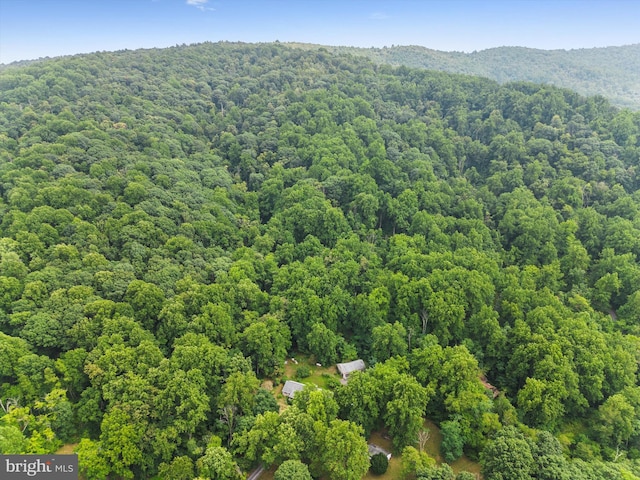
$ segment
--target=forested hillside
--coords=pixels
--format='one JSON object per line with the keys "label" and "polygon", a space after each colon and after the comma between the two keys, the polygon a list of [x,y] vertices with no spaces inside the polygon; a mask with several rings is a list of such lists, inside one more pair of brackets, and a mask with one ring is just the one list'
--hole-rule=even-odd
{"label": "forested hillside", "polygon": [[[582,97],[572,91],[526,83],[499,84],[487,79],[375,64],[364,58],[264,44],[208,44],[165,49],[95,53],[5,68],[0,75],[0,452],[53,453],[64,444],[74,444],[86,479],[237,479],[260,463],[277,470],[275,478],[360,479],[369,469],[366,436],[381,431],[390,437],[405,478],[454,479],[454,472],[423,451],[423,418],[436,422],[443,434],[442,455],[449,462],[465,455],[480,462],[485,480],[640,479],[640,192],[640,114],[614,108],[603,97]],[[368,368],[342,385],[336,375],[325,374],[322,391],[305,387],[288,407],[270,383],[285,381],[285,358],[304,354],[325,365],[362,358]],[[462,471],[457,480],[474,478]]]}
{"label": "forested hillside", "polygon": [[603,95],[615,105],[640,111],[640,44],[601,48],[566,50],[544,50],[520,47],[501,47],[467,53],[438,51],[418,46],[396,46],[381,48],[366,48],[323,46],[307,44],[292,44],[299,48],[310,49],[323,48],[335,53],[347,53],[368,58],[377,63],[420,68],[487,77],[502,83],[513,81],[526,81],[553,85],[574,90],[584,95]]}

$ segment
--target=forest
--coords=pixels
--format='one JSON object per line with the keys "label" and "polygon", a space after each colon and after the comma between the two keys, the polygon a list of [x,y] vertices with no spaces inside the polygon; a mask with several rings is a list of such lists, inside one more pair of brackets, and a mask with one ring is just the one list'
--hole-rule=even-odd
{"label": "forest", "polygon": [[[640,112],[616,108],[602,96],[585,97],[566,89],[525,82],[500,83],[484,78],[379,64],[363,57],[271,44],[245,44],[221,42],[159,49],[93,53],[5,67],[0,73],[0,453],[53,453],[65,446],[78,453],[82,479],[241,479],[260,464],[276,479],[357,480],[385,461],[367,454],[370,434],[388,436],[401,479],[470,480],[480,475],[450,466],[462,457],[478,465],[484,480],[640,480]],[[329,372],[285,402],[280,391],[298,357],[311,360],[293,372],[301,380],[314,368],[362,358],[367,369],[352,373],[346,383]],[[426,419],[442,432],[441,459],[424,449]]]}
{"label": "forest", "polygon": [[339,46],[324,46],[300,43],[290,43],[294,47],[315,50],[323,48],[331,52],[367,57],[376,63],[427,69],[487,77],[502,83],[513,81],[526,81],[553,85],[573,90],[584,95],[602,95],[609,99],[613,105],[640,111],[640,43],[629,45],[599,48],[564,50],[545,50],[521,47],[500,47],[466,53],[438,51],[415,45],[409,46],[397,45],[381,48],[363,48]]}

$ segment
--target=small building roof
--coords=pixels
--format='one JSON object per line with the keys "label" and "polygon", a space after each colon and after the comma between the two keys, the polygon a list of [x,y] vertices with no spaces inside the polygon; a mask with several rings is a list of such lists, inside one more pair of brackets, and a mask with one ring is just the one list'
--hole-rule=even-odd
{"label": "small building roof", "polygon": [[368,451],[370,459],[374,455],[378,454],[382,454],[386,456],[388,460],[390,460],[392,455],[390,455],[392,454],[376,444],[370,443],[368,445]]}
{"label": "small building roof", "polygon": [[345,363],[338,363],[337,366],[339,373],[344,377],[355,371],[362,371],[366,369],[365,364],[362,358],[354,361]]}
{"label": "small building roof", "polygon": [[293,398],[296,392],[304,389],[305,385],[301,383],[295,381],[287,380],[284,385],[282,389],[282,394],[289,398]]}

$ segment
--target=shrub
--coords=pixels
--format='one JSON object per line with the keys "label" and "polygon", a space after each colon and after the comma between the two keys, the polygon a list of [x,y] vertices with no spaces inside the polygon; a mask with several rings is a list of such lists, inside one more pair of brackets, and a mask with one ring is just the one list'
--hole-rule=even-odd
{"label": "shrub", "polygon": [[382,453],[379,453],[372,456],[370,460],[370,469],[373,474],[377,475],[381,475],[387,472],[388,465],[388,461],[387,456]]}
{"label": "shrub", "polygon": [[337,388],[341,385],[340,380],[338,379],[334,376],[330,376],[326,381],[326,387],[331,390],[335,390]]}
{"label": "shrub", "polygon": [[465,471],[461,471],[463,472],[459,472],[455,478],[457,479],[455,480],[476,480],[477,478],[475,474]]}
{"label": "shrub", "polygon": [[274,480],[312,480],[312,479],[307,466],[298,460],[288,460],[283,463],[280,466],[276,471],[274,476]]}
{"label": "shrub", "polygon": [[297,368],[295,376],[298,379],[306,378],[310,376],[311,374],[311,368],[307,365],[301,365]]}

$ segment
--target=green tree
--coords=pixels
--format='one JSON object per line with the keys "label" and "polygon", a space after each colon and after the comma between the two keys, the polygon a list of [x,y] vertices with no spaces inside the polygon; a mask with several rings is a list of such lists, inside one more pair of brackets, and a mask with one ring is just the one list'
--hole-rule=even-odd
{"label": "green tree", "polygon": [[76,448],[80,472],[90,478],[94,478],[98,480],[107,479],[111,473],[111,469],[105,457],[102,452],[101,442],[83,438]]}
{"label": "green tree", "polygon": [[435,465],[436,461],[425,452],[417,450],[414,446],[407,446],[402,451],[401,459],[402,463],[402,478],[407,479],[416,478],[416,475],[421,474],[427,471]]}
{"label": "green tree", "polygon": [[477,480],[477,479],[476,475],[470,472],[465,471],[461,471],[463,472],[460,472],[456,475],[455,480]]}
{"label": "green tree", "polygon": [[158,321],[158,316],[161,310],[165,299],[164,294],[160,288],[155,285],[139,280],[135,280],[128,285],[125,295],[125,299],[133,308],[136,320],[140,322],[147,329],[154,332]]}
{"label": "green tree", "polygon": [[335,393],[335,397],[340,409],[340,414],[341,418],[349,420],[362,426],[366,435],[370,434],[376,425],[380,417],[380,404],[382,400],[383,393],[378,382],[374,376],[367,373],[359,372],[353,372],[349,377],[348,383],[338,388]]}
{"label": "green tree", "polygon": [[576,477],[572,477],[567,460],[563,454],[560,442],[549,432],[545,431],[540,431],[532,450],[536,465],[535,467],[536,477],[542,480],[550,480],[554,479],[563,480],[568,480]]}
{"label": "green tree", "polygon": [[252,462],[259,461],[268,466],[272,465],[276,460],[273,450],[278,439],[276,434],[280,422],[279,415],[275,412],[267,412],[257,416],[250,430],[245,431],[238,434],[234,437],[233,444],[243,456]]}
{"label": "green tree", "polygon": [[228,348],[236,344],[237,333],[234,324],[230,306],[224,303],[220,304],[207,303],[202,309],[202,313],[194,318],[190,328],[197,333],[201,333],[205,335],[215,344]]}
{"label": "green tree", "polygon": [[331,391],[309,387],[305,387],[302,391],[296,393],[294,400],[294,405],[301,411],[305,412],[315,421],[327,425],[337,417],[339,407]]}
{"label": "green tree", "polygon": [[196,468],[199,475],[206,478],[214,480],[241,480],[244,478],[238,466],[231,455],[224,447],[219,446],[217,447],[208,447],[205,454],[196,461]]}
{"label": "green tree", "polygon": [[399,355],[401,356],[407,354],[407,332],[403,325],[396,321],[393,325],[388,323],[372,328],[372,339],[371,354],[379,361],[384,361],[393,356]]}
{"label": "green tree", "polygon": [[340,338],[337,334],[329,329],[323,323],[315,323],[306,338],[310,352],[315,356],[317,361],[324,365],[337,363],[338,358],[338,353],[337,349],[339,344]]}
{"label": "green tree", "polygon": [[159,477],[164,478],[169,478],[177,480],[193,480],[194,476],[194,462],[187,456],[180,456],[175,458],[169,463],[161,463],[158,470]]}
{"label": "green tree", "polygon": [[298,460],[287,460],[279,466],[274,475],[274,480],[313,480],[307,466]]}
{"label": "green tree", "polygon": [[321,444],[321,455],[323,469],[330,478],[338,480],[359,480],[365,475],[369,468],[369,460],[368,449],[361,427],[349,421],[333,420],[327,429]]}
{"label": "green tree", "polygon": [[136,419],[122,407],[116,407],[105,415],[101,425],[100,445],[102,449],[100,455],[107,460],[111,472],[124,478],[135,478],[134,469],[144,461],[143,444],[143,439],[146,429],[146,425],[140,419]]}
{"label": "green tree", "polygon": [[530,480],[534,472],[534,460],[529,443],[526,440],[514,427],[505,427],[502,431],[498,432],[494,437],[486,446],[481,455],[481,462],[483,475],[489,480]]}
{"label": "green tree", "polygon": [[10,454],[21,454],[25,452],[26,440],[20,428],[16,425],[0,425],[0,451],[7,455]]}
{"label": "green tree", "polygon": [[418,475],[418,479],[431,480],[455,480],[455,475],[452,468],[448,464],[444,463],[437,466],[431,467],[423,471]]}
{"label": "green tree", "polygon": [[245,373],[239,372],[229,374],[217,400],[221,422],[226,426],[228,437],[228,441],[231,441],[239,417],[252,413],[255,402],[255,395],[259,387],[259,381],[252,372]]}
{"label": "green tree", "polygon": [[603,442],[615,448],[628,441],[632,434],[636,433],[637,427],[633,424],[636,420],[636,413],[634,408],[622,394],[615,394],[607,399],[598,409],[598,417],[599,421],[596,427],[597,433]]}
{"label": "green tree", "polygon": [[383,419],[389,430],[395,449],[400,450],[407,445],[413,444],[417,439],[417,435],[423,423],[423,416],[429,397],[429,391],[420,385],[414,378],[406,374],[400,374],[394,382],[388,401],[384,407]]}
{"label": "green tree", "polygon": [[461,457],[463,453],[464,439],[462,435],[462,431],[460,425],[457,421],[454,420],[450,421],[446,421],[441,423],[440,427],[442,435],[441,451],[444,457],[447,462],[452,462]]}
{"label": "green tree", "polygon": [[252,359],[255,364],[256,374],[271,375],[284,359],[290,346],[290,335],[288,327],[273,316],[266,316],[263,321],[256,322],[248,326],[241,334],[241,343],[243,347],[243,352]]}
{"label": "green tree", "polygon": [[382,475],[387,472],[388,466],[388,460],[386,455],[382,453],[374,454],[370,459],[370,469],[373,474],[378,475]]}

